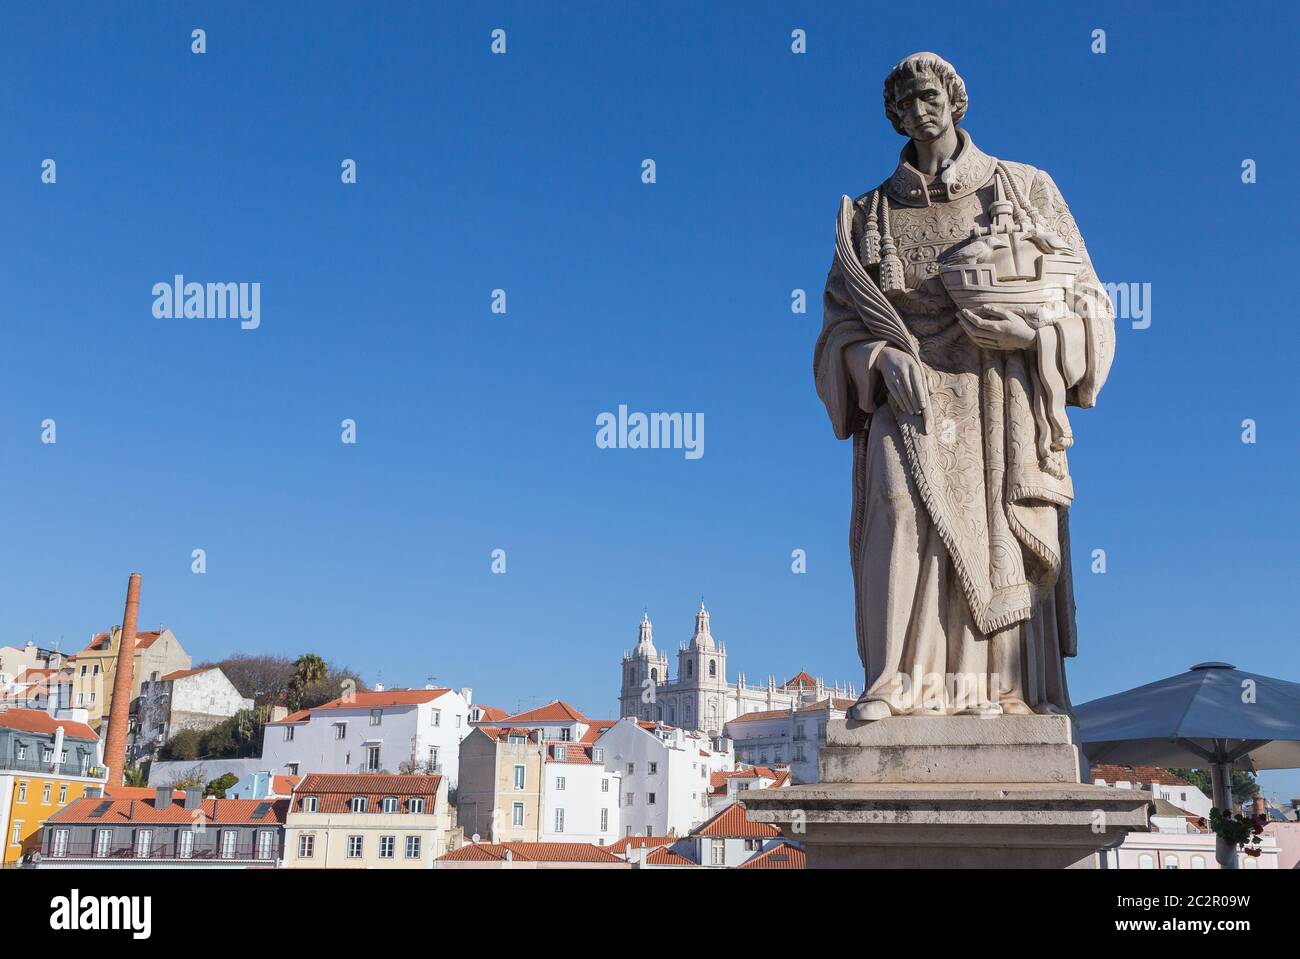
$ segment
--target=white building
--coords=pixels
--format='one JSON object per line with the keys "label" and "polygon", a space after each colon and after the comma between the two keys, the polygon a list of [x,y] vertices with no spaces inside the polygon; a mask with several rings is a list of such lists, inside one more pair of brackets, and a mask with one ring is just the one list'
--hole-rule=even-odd
{"label": "white building", "polygon": [[854,699],[828,697],[812,704],[748,713],[728,721],[723,731],[733,742],[737,762],[758,765],[788,766],[796,784],[819,783],[819,751],[826,741],[828,722],[833,719],[843,719]]}
{"label": "white building", "polygon": [[730,769],[734,763],[730,743],[725,737],[710,738],[700,733],[640,721],[629,717],[608,725],[593,742],[602,749],[606,769],[621,773],[619,813],[623,836],[662,836],[671,833],[682,836],[709,817],[708,803],[712,774]]}
{"label": "white building", "polygon": [[310,773],[415,772],[444,775],[454,789],[459,765],[459,743],[471,729],[468,722],[470,690],[455,691],[447,688],[428,688],[420,690],[394,690],[357,692],[312,709],[301,710],[265,727],[262,756],[256,767],[280,775],[304,775]]}
{"label": "white building", "polygon": [[731,805],[743,799],[746,792],[753,790],[769,788],[784,788],[791,784],[792,777],[788,768],[777,769],[761,766],[744,766],[730,771],[716,772],[711,775],[711,788],[709,796],[709,816],[715,815]]}
{"label": "white building", "polygon": [[236,688],[219,668],[214,666],[176,671],[163,675],[156,674],[141,683],[140,695],[132,702],[127,758],[134,763],[151,758],[166,741],[184,729],[204,730],[211,728],[241,711],[254,709],[254,700],[241,696]]}
{"label": "white building", "polygon": [[619,803],[621,775],[616,771],[604,767],[603,746],[571,742],[547,742],[544,758],[540,840],[544,842],[571,842],[609,845],[619,837]]}
{"label": "white building", "polygon": [[852,684],[831,686],[802,672],[779,686],[771,675],[764,684],[750,685],[742,672],[734,684],[727,680],[727,648],[712,639],[709,613],[702,602],[695,619],[695,630],[690,642],[680,644],[676,679],[669,680],[668,656],[657,651],[653,642],[653,628],[647,613],[641,621],[637,646],[631,654],[624,652],[621,667],[620,715],[718,735],[726,722],[746,713],[810,705],[832,694],[853,699],[857,696]]}

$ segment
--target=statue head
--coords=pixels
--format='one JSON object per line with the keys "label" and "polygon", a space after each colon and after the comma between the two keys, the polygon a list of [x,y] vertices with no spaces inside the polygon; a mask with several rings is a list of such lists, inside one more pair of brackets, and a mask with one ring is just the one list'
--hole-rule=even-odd
{"label": "statue head", "polygon": [[935,53],[919,52],[910,55],[894,66],[884,81],[883,97],[886,115],[897,132],[917,141],[930,142],[940,137],[963,118],[969,105],[964,83],[951,64]]}

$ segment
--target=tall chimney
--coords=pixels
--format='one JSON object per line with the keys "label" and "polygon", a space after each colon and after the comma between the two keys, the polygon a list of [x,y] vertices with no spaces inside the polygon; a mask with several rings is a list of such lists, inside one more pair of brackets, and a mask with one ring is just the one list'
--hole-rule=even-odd
{"label": "tall chimney", "polygon": [[128,589],[120,635],[105,749],[105,764],[108,769],[108,785],[122,785],[124,781],[127,730],[132,684],[141,579],[140,574],[132,573],[129,578]]}

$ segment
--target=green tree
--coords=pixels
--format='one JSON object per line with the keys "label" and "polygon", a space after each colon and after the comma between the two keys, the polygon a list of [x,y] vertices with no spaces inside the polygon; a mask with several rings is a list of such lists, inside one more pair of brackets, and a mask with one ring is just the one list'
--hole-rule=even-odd
{"label": "green tree", "polygon": [[133,766],[127,768],[124,774],[124,785],[130,787],[146,787],[148,783],[147,771],[141,766]]}
{"label": "green tree", "polygon": [[[1234,770],[1232,776],[1232,792],[1234,803],[1238,805],[1254,797],[1259,791],[1254,774],[1247,771]],[[1207,796],[1213,798],[1212,776],[1208,770],[1181,768],[1171,768],[1167,770],[1200,789]]]}
{"label": "green tree", "polygon": [[166,761],[192,761],[202,757],[202,735],[198,730],[190,729],[184,729],[172,736],[159,750],[159,759]]}
{"label": "green tree", "polygon": [[294,662],[292,674],[289,681],[289,706],[291,710],[301,709],[309,691],[324,685],[329,673],[329,667],[322,657],[313,653],[307,653],[299,656]]}
{"label": "green tree", "polygon": [[222,799],[226,798],[226,791],[231,788],[239,781],[237,776],[229,772],[208,782],[204,790],[204,795]]}

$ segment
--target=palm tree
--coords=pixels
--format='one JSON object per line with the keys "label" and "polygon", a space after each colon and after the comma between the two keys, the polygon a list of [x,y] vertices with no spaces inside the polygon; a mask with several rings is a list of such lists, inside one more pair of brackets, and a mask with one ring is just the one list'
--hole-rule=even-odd
{"label": "palm tree", "polygon": [[289,681],[289,695],[291,708],[296,711],[300,706],[304,693],[309,689],[324,683],[328,675],[328,667],[324,659],[315,654],[308,653],[300,656],[294,661],[292,674]]}

